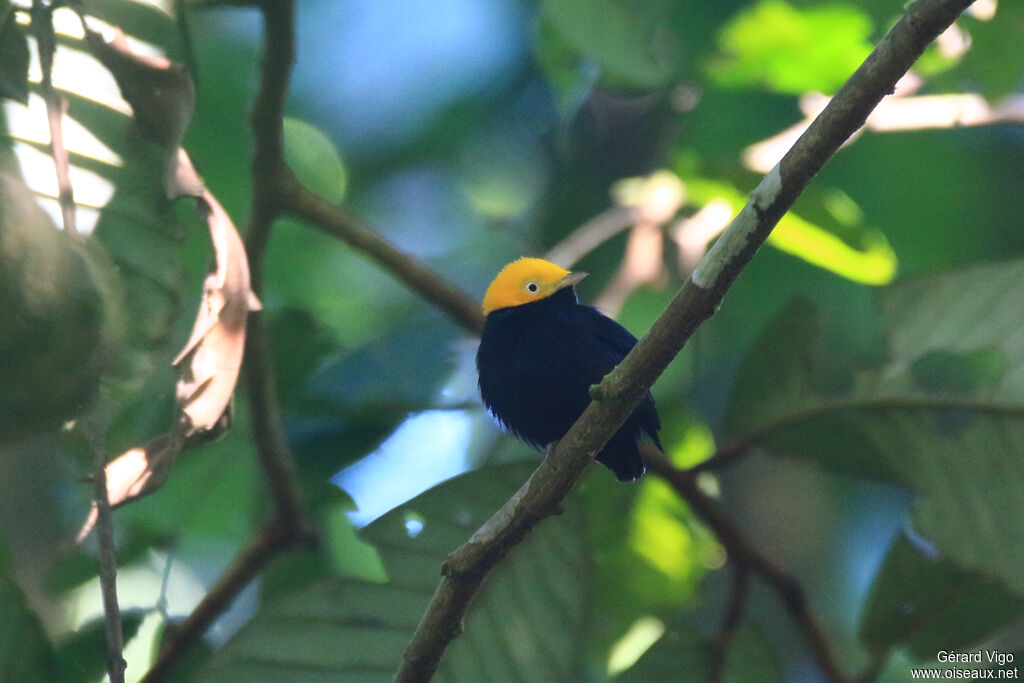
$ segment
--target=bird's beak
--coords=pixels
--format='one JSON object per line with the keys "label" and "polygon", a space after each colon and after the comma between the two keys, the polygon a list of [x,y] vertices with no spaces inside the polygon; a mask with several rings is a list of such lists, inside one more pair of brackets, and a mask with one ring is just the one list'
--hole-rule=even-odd
{"label": "bird's beak", "polygon": [[576,285],[578,283],[588,275],[588,273],[583,271],[574,271],[567,274],[557,285],[556,289],[558,290]]}

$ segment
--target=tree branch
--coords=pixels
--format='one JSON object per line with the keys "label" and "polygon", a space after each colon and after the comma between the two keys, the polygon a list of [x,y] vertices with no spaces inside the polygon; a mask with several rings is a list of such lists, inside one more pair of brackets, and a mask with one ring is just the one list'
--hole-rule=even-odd
{"label": "tree branch", "polygon": [[[972,0],[920,0],[909,9],[782,160],[751,194],[750,200],[711,249],[671,303],[623,362],[597,386],[593,402],[527,481],[464,545],[452,552],[442,569],[443,577],[409,645],[396,681],[428,681],[434,674],[446,647],[460,632],[464,613],[484,577],[502,557],[545,517],[555,512],[591,460],[629,415],[700,324],[714,313],[729,287],[811,179],[849,136],[863,124],[870,111],[895,85],[932,40],[955,20]],[[758,572],[771,576],[793,616],[809,617],[799,587],[773,567],[762,563]],[[819,631],[810,639],[819,661],[828,661],[826,645]]]}
{"label": "tree branch", "polygon": [[110,683],[124,683],[126,662],[123,656],[123,632],[117,590],[117,561],[115,548],[111,506],[108,497],[106,473],[108,454],[94,424],[88,418],[83,425],[86,440],[94,454],[94,502],[96,514],[96,530],[99,558],[99,575],[104,615],[107,646],[107,669]]}
{"label": "tree branch", "polygon": [[[269,347],[259,315],[250,313],[247,322],[244,373],[246,378],[251,428],[258,459],[274,500],[276,513],[273,519],[235,559],[232,565],[185,620],[179,631],[167,640],[156,661],[143,680],[151,683],[164,680],[215,619],[228,608],[239,592],[255,578],[276,554],[297,545],[315,543],[318,533],[306,522],[304,505],[294,460],[283,431],[272,374]],[[291,0],[280,0],[260,4],[264,17],[264,42],[260,73],[260,87],[254,102],[251,122],[254,133],[253,198],[246,244],[252,290],[258,293],[262,287],[262,262],[272,226],[281,211],[282,189],[294,181],[284,162],[283,143],[283,109],[295,52],[294,33],[294,8]]]}
{"label": "tree branch", "polygon": [[675,468],[661,452],[645,453],[649,469],[663,477],[689,505],[693,511],[715,534],[726,550],[731,559],[759,575],[775,589],[787,610],[803,632],[818,664],[829,680],[835,683],[846,680],[836,662],[823,630],[810,610],[800,584],[757,550],[735,525],[718,502],[701,491],[696,483],[696,479],[690,472]]}
{"label": "tree branch", "polygon": [[729,600],[717,635],[712,645],[712,662],[711,671],[708,678],[709,683],[720,683],[723,679],[728,657],[729,647],[739,627],[747,601],[749,584],[749,569],[745,564],[734,563],[732,569]]}
{"label": "tree branch", "polygon": [[169,636],[162,646],[156,662],[139,683],[157,683],[166,679],[188,650],[197,643],[215,619],[227,609],[238,595],[263,569],[277,554],[296,545],[314,543],[316,539],[316,534],[307,531],[307,535],[298,535],[292,530],[281,524],[279,520],[274,520],[266,526],[234,560],[232,564],[220,577],[217,582],[188,616],[173,635]]}
{"label": "tree branch", "polygon": [[471,334],[479,336],[483,327],[483,317],[479,304],[468,297],[459,289],[445,280],[441,275],[398,250],[377,233],[367,227],[358,220],[302,186],[293,184],[283,199],[289,211],[327,233],[337,237],[368,256],[385,268],[411,289],[444,312]]}
{"label": "tree branch", "polygon": [[53,158],[58,189],[58,201],[61,211],[64,230],[70,235],[80,237],[76,220],[76,210],[69,169],[69,158],[63,139],[62,119],[66,111],[67,101],[57,93],[53,86],[52,79],[53,60],[56,48],[56,42],[53,23],[53,6],[44,4],[39,0],[34,0],[31,9],[32,25],[37,41],[37,50],[42,73],[41,88],[46,106],[51,152]]}
{"label": "tree branch", "polygon": [[[255,146],[252,164],[253,198],[246,242],[253,291],[260,295],[262,290],[262,262],[273,224],[282,210],[281,199],[285,188],[294,182],[284,160],[283,115],[290,74],[295,58],[294,6],[290,0],[262,3],[264,35],[260,74],[260,87],[254,102],[251,120]],[[272,372],[269,346],[261,317],[259,313],[249,315],[246,343],[244,372],[246,379],[252,434],[259,460],[276,505],[277,515],[286,530],[299,535],[303,533],[305,512],[294,459],[286,440],[281,422]]]}

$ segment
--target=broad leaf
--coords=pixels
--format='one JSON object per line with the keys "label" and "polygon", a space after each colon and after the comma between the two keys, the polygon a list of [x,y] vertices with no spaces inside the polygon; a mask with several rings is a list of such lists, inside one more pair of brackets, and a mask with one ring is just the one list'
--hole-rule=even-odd
{"label": "broad leaf", "polygon": [[861,639],[870,648],[880,654],[899,646],[904,646],[916,657],[923,661],[931,661],[939,650],[967,650],[994,630],[1008,624],[1024,608],[1024,598],[1009,594],[1002,584],[976,572],[961,569],[938,557],[929,557],[903,536],[899,536],[890,548],[889,553],[867,600],[861,624]]}
{"label": "broad leaf", "polygon": [[861,10],[847,5],[820,5],[798,8],[782,0],[765,0],[742,11],[725,27],[720,36],[720,46],[725,55],[711,65],[711,74],[714,80],[726,86],[763,85],[777,91],[797,94],[810,90],[832,93],[839,88],[870,52],[871,46],[867,39],[872,31],[872,21]]}
{"label": "broad leaf", "polygon": [[[61,673],[59,680],[63,683],[90,682],[103,678],[107,670],[107,641],[105,620],[101,618],[84,625],[57,644],[56,653]],[[142,610],[121,611],[121,623],[123,639],[126,643],[136,636],[145,614]]]}
{"label": "broad leaf", "polygon": [[[542,36],[548,42],[559,38],[564,46],[576,53],[581,60],[594,64],[606,82],[630,88],[654,88],[665,84],[678,66],[679,50],[678,39],[665,24],[664,20],[669,7],[663,0],[645,3],[621,2],[614,0],[549,0],[542,3],[540,22],[550,31]],[[547,52],[554,52],[549,45]]]}
{"label": "broad leaf", "polygon": [[[636,663],[615,680],[624,683],[667,683],[677,681],[693,681],[708,680],[714,666],[712,657],[713,639],[688,625],[677,625],[667,629],[664,634]],[[782,680],[780,668],[764,635],[752,627],[741,627],[732,640],[721,673],[721,680],[725,683],[769,683]]]}
{"label": "broad leaf", "polygon": [[[1021,531],[1024,526],[1024,466],[1024,338],[1019,321],[1024,317],[1024,262],[1009,262],[970,268],[902,283],[883,292],[881,307],[887,341],[886,360],[877,367],[860,367],[843,359],[843,353],[820,344],[817,315],[805,305],[791,308],[770,326],[751,353],[737,382],[723,446],[728,449],[761,445],[769,451],[806,457],[839,471],[888,480],[907,486],[918,495],[913,517],[916,530],[936,546],[941,557],[959,569],[987,576],[1024,598],[1024,544]],[[852,368],[845,381],[824,381],[829,367],[837,362]]]}
{"label": "broad leaf", "polygon": [[[271,602],[216,655],[202,672],[202,681],[251,681],[306,680],[390,681],[400,664],[401,657],[438,582],[440,568],[447,554],[461,543],[507,499],[532,471],[531,465],[520,463],[468,473],[442,484],[389,513],[367,527],[361,534],[378,549],[390,582],[375,583],[359,579],[327,579]],[[581,665],[588,575],[579,508],[569,503],[564,514],[544,522],[497,567],[485,583],[466,617],[466,632],[449,647],[435,681],[471,681],[567,680]]]}
{"label": "broad leaf", "polygon": [[20,683],[44,683],[55,680],[57,664],[51,645],[36,614],[30,609],[20,588],[7,573],[0,574],[0,681],[16,681]]}

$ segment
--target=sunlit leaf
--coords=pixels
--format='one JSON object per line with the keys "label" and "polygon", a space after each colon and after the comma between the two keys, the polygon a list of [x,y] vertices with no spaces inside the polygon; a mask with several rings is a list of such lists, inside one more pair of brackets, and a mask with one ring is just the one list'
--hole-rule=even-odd
{"label": "sunlit leaf", "polygon": [[[863,224],[855,216],[850,224],[843,226],[843,233],[854,239],[855,244],[823,226],[807,220],[791,211],[781,219],[766,242],[780,250],[853,281],[866,284],[881,285],[892,281],[896,273],[897,259],[883,232]],[[692,201],[701,207],[719,198],[729,202],[737,214],[743,206],[747,198],[734,187],[727,184],[703,179],[689,179],[686,185]]]}
{"label": "sunlit leaf", "polygon": [[797,94],[811,90],[832,93],[838,89],[872,50],[868,39],[873,29],[871,19],[858,8],[843,4],[819,4],[798,8],[782,0],[763,0],[756,5],[740,12],[722,31],[719,40],[723,56],[711,64],[710,72],[714,80],[725,86],[764,85],[780,92]]}

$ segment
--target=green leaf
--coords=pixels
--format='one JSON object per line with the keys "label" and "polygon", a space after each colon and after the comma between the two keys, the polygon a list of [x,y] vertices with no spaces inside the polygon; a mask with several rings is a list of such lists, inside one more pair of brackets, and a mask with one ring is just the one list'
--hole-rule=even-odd
{"label": "green leaf", "polygon": [[916,530],[937,546],[940,556],[963,569],[975,571],[1001,581],[1015,593],[1024,597],[1024,580],[1018,568],[1024,565],[1024,468],[1020,467],[1024,437],[1024,336],[1019,334],[1019,321],[1024,315],[1024,263],[1018,261],[972,267],[906,282],[884,291],[881,312],[888,344],[886,361],[879,367],[856,368],[846,391],[827,393],[820,387],[821,367],[828,366],[835,352],[821,345],[814,313],[799,305],[780,316],[752,350],[740,374],[731,403],[724,447],[762,445],[770,451],[807,457],[835,470],[902,483],[918,494],[913,517]]}
{"label": "green leaf", "polygon": [[959,66],[949,74],[950,79],[961,87],[964,80],[969,80],[986,98],[993,99],[1009,95],[1017,91],[1024,76],[1024,58],[1019,47],[1024,39],[1024,7],[1020,3],[1004,2],[998,4],[994,17],[983,22],[967,14],[957,24],[968,32],[971,43]]}
{"label": "green leaf", "polygon": [[993,349],[981,349],[961,354],[938,350],[929,351],[914,361],[909,370],[914,382],[924,391],[934,393],[954,392],[967,395],[991,386],[1001,378],[1005,372],[1005,360],[1002,354]]}
{"label": "green leaf", "polygon": [[743,10],[720,33],[719,46],[724,55],[710,65],[710,76],[718,83],[725,86],[763,85],[779,92],[798,94],[811,90],[834,93],[858,67],[871,50],[869,39],[873,29],[871,20],[861,9],[841,4],[817,5],[798,8],[782,0],[764,0],[756,5]]}
{"label": "green leaf", "polygon": [[26,36],[16,22],[14,9],[9,0],[0,0],[0,97],[11,99],[24,103],[28,101],[28,76],[30,55]]}
{"label": "green leaf", "polygon": [[963,650],[980,642],[985,636],[1010,623],[1024,607],[1024,598],[1009,593],[1001,583],[977,572],[962,569],[943,559],[928,556],[901,535],[893,544],[867,598],[861,623],[861,640],[876,653],[881,654],[897,647],[906,647],[912,655],[922,660],[932,660],[939,650]]}
{"label": "green leaf", "polygon": [[0,573],[0,680],[22,683],[45,683],[56,680],[57,662],[51,645],[36,614],[30,609],[20,588],[7,573]]}
{"label": "green leaf", "polygon": [[[62,683],[91,682],[104,678],[107,670],[107,645],[105,620],[97,619],[82,626],[57,645],[56,653],[61,673],[59,679]],[[121,612],[121,624],[124,642],[130,641],[138,631],[145,616],[145,610],[126,610]]]}
{"label": "green leaf", "polygon": [[4,376],[5,390],[0,393],[0,443],[36,430],[55,429],[62,421],[73,417],[95,397],[116,334],[115,313],[117,298],[107,287],[114,271],[102,251],[80,243],[55,227],[47,214],[36,204],[14,165],[9,150],[0,150],[0,346],[0,375]]}
{"label": "green leaf", "polygon": [[[677,37],[664,24],[665,15],[670,6],[662,0],[639,2],[635,0],[543,0],[540,11],[541,45],[547,46],[542,54],[562,56],[562,63],[569,49],[578,54],[581,60],[595,64],[608,84],[633,88],[650,89],[665,85],[677,67],[678,51]],[[565,47],[557,50],[549,44],[557,36]],[[549,64],[558,63],[548,59]]]}
{"label": "green leaf", "polygon": [[[898,263],[895,253],[882,232],[864,223],[862,214],[852,199],[834,191],[815,197],[815,205],[810,205],[807,198],[802,199],[796,212],[791,211],[782,218],[769,237],[767,243],[782,251],[855,282],[874,285],[888,284],[895,276]],[[689,200],[702,208],[715,199],[725,199],[737,214],[747,199],[738,189],[730,184],[702,178],[690,178],[685,181]],[[833,221],[812,220],[797,213],[806,209],[833,216]]]}
{"label": "green leaf", "polygon": [[[177,214],[165,194],[164,179],[167,162],[166,153],[139,133],[103,66],[88,51],[82,40],[60,35],[60,56],[54,64],[54,78],[69,106],[62,127],[76,206],[76,224],[88,236],[84,242],[88,254],[103,268],[93,268],[96,286],[82,287],[75,297],[85,300],[105,317],[104,339],[86,334],[48,334],[48,338],[75,340],[77,352],[88,358],[84,350],[105,354],[104,377],[96,414],[113,421],[134,403],[173,392],[173,382],[164,369],[188,335],[187,320],[179,331],[182,310],[193,309],[182,301],[190,283],[183,267],[184,226],[191,221]],[[27,107],[12,104],[6,108],[5,136],[9,136],[28,187],[25,198],[59,215],[42,97],[30,97]],[[166,11],[142,10],[152,28],[159,23],[162,42],[175,35],[173,19]],[[104,1],[103,5],[120,19],[135,15],[141,3]],[[17,358],[31,366],[47,347],[36,344],[22,344]],[[202,277],[197,271],[190,284],[197,301],[201,292]],[[76,17],[66,8],[54,11],[58,22]],[[153,433],[131,430],[133,444]],[[70,363],[50,362],[54,369],[74,366]],[[41,334],[45,334],[47,320],[36,324]],[[209,253],[208,239],[199,231],[197,237],[207,239],[204,255]],[[117,340],[116,353],[107,344]],[[31,85],[34,94],[39,94],[39,85]],[[48,393],[35,383],[39,395]],[[78,411],[87,406],[79,399]]]}
{"label": "green leaf", "polygon": [[436,398],[439,384],[450,375],[453,368],[452,353],[448,345],[455,339],[456,329],[451,323],[431,315],[412,318],[361,347],[328,360],[309,380],[307,386],[310,393],[348,411],[391,410],[401,412],[403,418],[408,412],[430,406]]}
{"label": "green leaf", "polygon": [[[447,554],[463,542],[516,490],[534,468],[528,464],[519,463],[468,473],[436,487],[378,519],[363,530],[362,536],[378,549],[390,582],[380,583],[351,578],[322,580],[299,592],[281,596],[259,612],[224,648],[215,654],[201,674],[204,681],[249,681],[308,680],[391,681],[402,655],[439,580],[440,567]],[[567,680],[580,666],[589,566],[580,531],[582,521],[579,508],[569,503],[564,514],[544,522],[497,567],[481,589],[466,617],[466,632],[449,647],[435,681],[472,681]]]}
{"label": "green leaf", "polygon": [[[662,637],[638,660],[636,664],[614,679],[623,683],[667,683],[677,681],[695,681],[708,680],[713,664],[712,657],[713,639],[687,624],[678,624],[667,629]],[[727,683],[769,683],[782,680],[780,667],[765,636],[758,630],[748,625],[740,628],[731,642],[721,680]]]}
{"label": "green leaf", "polygon": [[286,161],[298,180],[309,189],[325,198],[329,202],[337,204],[341,202],[345,194],[347,182],[347,174],[341,157],[333,143],[326,135],[313,125],[293,117],[284,117],[283,125]]}

